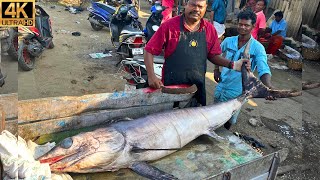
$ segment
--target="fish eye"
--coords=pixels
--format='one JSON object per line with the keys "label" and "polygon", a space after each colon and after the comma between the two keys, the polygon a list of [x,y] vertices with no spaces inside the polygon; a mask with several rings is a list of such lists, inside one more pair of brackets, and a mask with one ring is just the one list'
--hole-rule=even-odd
{"label": "fish eye", "polygon": [[73,143],[73,140],[69,137],[67,138],[62,141],[61,140],[60,146],[65,149],[67,149],[71,147]]}

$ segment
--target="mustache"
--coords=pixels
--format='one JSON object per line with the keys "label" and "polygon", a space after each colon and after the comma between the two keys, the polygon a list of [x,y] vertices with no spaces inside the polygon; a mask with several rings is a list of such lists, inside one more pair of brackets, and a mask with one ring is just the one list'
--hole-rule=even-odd
{"label": "mustache", "polygon": [[200,16],[200,12],[194,11],[192,11],[188,14],[192,15],[190,14],[195,14]]}

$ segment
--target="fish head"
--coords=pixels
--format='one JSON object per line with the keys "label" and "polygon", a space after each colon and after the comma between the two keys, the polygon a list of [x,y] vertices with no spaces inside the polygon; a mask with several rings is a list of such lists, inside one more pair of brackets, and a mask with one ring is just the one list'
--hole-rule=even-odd
{"label": "fish head", "polygon": [[49,163],[51,171],[58,172],[93,172],[101,170],[101,168],[107,168],[112,165],[112,164],[121,153],[125,145],[125,140],[122,134],[114,130],[106,129],[101,129],[95,131],[83,133],[70,137],[64,139],[51,150],[43,156],[38,159],[41,163]]}

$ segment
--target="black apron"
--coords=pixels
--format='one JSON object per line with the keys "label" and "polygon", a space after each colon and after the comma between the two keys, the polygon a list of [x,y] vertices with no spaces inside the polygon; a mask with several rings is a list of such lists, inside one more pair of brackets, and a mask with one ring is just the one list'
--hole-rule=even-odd
{"label": "black apron", "polygon": [[207,49],[206,36],[204,27],[201,32],[185,32],[184,29],[183,16],[181,16],[180,21],[180,35],[178,44],[176,49],[174,53],[168,57],[165,61],[164,68],[164,86],[170,85],[187,84],[191,85],[196,83],[198,90],[195,95],[195,97],[200,104],[204,106],[206,105],[205,75],[207,66]]}

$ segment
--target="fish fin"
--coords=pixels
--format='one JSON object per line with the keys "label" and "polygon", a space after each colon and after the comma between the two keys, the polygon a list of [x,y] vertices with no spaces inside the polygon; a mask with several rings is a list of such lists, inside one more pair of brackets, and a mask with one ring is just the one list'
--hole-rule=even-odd
{"label": "fish fin", "polygon": [[243,64],[241,69],[242,77],[243,95],[240,97],[245,98],[249,97],[256,98],[265,98],[269,96],[271,96],[275,98],[283,98],[294,97],[302,95],[302,91],[292,90],[277,90],[271,89],[264,85],[261,81],[256,78],[252,72],[247,70],[244,64]]}
{"label": "fish fin", "polygon": [[222,137],[217,134],[212,130],[209,129],[209,130],[206,134],[211,137],[215,139],[220,142],[223,142],[227,140],[227,139]]}
{"label": "fish fin", "polygon": [[145,162],[134,162],[129,168],[131,169],[138,174],[144,177],[155,180],[174,180],[179,179],[172,175],[164,172],[155,167],[150,165]]}

